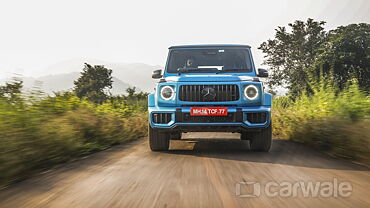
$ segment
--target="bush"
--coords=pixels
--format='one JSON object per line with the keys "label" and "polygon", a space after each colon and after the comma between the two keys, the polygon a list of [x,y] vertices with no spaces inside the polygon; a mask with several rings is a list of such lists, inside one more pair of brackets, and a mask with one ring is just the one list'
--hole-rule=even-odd
{"label": "bush", "polygon": [[341,91],[339,91],[333,86],[331,80],[323,80],[311,83],[313,93],[309,95],[304,93],[294,100],[286,96],[275,98],[273,102],[273,133],[278,136],[307,144],[336,156],[358,161],[370,166],[370,98],[366,92],[362,92],[359,88],[356,80],[352,80],[348,83],[346,88]]}
{"label": "bush", "polygon": [[109,102],[99,105],[80,99],[71,93],[64,93],[51,97],[47,97],[40,95],[34,95],[30,96],[22,95],[18,95],[19,100],[10,99],[0,96],[0,185],[4,185],[10,182],[24,178],[35,172],[49,168],[56,164],[60,163],[97,151],[105,149],[113,145],[141,137],[146,135],[147,131],[146,124],[147,114],[143,107],[135,106],[124,101],[120,102]]}

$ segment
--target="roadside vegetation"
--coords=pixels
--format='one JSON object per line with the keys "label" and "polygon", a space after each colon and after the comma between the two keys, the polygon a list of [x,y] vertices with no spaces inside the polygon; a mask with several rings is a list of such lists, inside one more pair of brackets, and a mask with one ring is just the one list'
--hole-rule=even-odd
{"label": "roadside vegetation", "polygon": [[369,94],[370,86],[370,24],[354,24],[346,26],[342,26],[328,32],[323,29],[324,22],[316,22],[309,18],[307,22],[297,21],[289,25],[289,28],[279,27],[274,38],[263,43],[260,48],[265,54],[265,63],[271,67],[272,75],[268,82],[270,89],[280,86],[288,88],[289,92],[284,96],[275,96],[273,102],[273,134],[277,136],[306,144],[335,156],[352,160],[370,166],[370,98]]}
{"label": "roadside vegetation", "polygon": [[[128,88],[127,95],[117,96],[109,96],[109,89],[111,85],[111,71],[101,66],[91,66],[86,64],[80,78],[76,83],[75,89],[70,92],[59,92],[52,96],[48,96],[37,90],[26,93],[22,91],[22,82],[15,80],[0,87],[0,186],[14,181],[23,179],[34,173],[48,169],[53,166],[91,153],[105,149],[113,145],[145,136],[147,132],[146,123],[147,118],[146,93],[137,93],[134,88]],[[102,78],[106,81],[101,82]]]}
{"label": "roadside vegetation", "polygon": [[313,89],[313,92],[309,94],[305,93],[293,100],[286,96],[278,97],[273,100],[273,134],[283,138],[287,138],[295,141],[304,143],[335,156],[357,161],[370,166],[370,96],[366,93],[360,90],[356,80],[352,80],[344,89],[339,92],[327,81],[323,81]]}

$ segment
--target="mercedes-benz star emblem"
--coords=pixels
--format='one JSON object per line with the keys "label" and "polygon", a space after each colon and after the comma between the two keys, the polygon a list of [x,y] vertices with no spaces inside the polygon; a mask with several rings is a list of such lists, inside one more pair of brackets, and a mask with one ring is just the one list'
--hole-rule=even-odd
{"label": "mercedes-benz star emblem", "polygon": [[201,94],[203,97],[205,101],[210,101],[214,100],[216,96],[216,92],[214,88],[210,87],[206,87],[202,89]]}

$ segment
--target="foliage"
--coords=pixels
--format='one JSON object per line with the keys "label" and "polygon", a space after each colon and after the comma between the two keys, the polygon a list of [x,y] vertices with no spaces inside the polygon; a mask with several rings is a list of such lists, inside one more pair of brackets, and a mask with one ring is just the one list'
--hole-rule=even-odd
{"label": "foliage", "polygon": [[21,92],[23,86],[23,82],[20,80],[13,80],[15,81],[5,83],[5,86],[0,86],[0,98],[8,98],[9,101],[13,101],[19,98],[19,96]]}
{"label": "foliage", "polygon": [[139,100],[146,99],[149,94],[150,93],[143,92],[139,92],[139,93],[136,91],[136,87],[132,87],[131,89],[130,87],[126,89],[126,91],[128,94],[127,98],[130,99],[134,99]]}
{"label": "foliage", "polygon": [[279,27],[276,30],[275,38],[262,43],[259,48],[266,54],[264,64],[267,64],[272,72],[268,82],[269,87],[271,88],[275,86],[286,86],[293,95],[298,95],[301,91],[310,89],[307,85],[307,75],[305,70],[313,64],[318,53],[318,48],[320,48],[321,44],[325,42],[326,36],[323,26],[326,22],[317,22],[312,19],[308,19],[306,22],[300,21],[296,21],[287,25],[291,28]]}
{"label": "foliage", "polygon": [[341,26],[336,29],[329,31],[327,41],[323,43],[319,51],[318,58],[315,62],[316,70],[321,69],[328,74],[331,70],[332,72],[336,83],[340,89],[344,88],[347,81],[354,77],[358,80],[360,88],[370,91],[370,24],[361,23],[363,24],[351,24],[347,26]]}
{"label": "foliage", "polygon": [[112,89],[112,70],[108,69],[101,65],[92,66],[86,63],[84,68],[82,73],[81,71],[81,76],[74,82],[75,86],[74,90],[76,94],[79,98],[86,97],[86,99],[92,102],[97,103],[101,103],[108,98],[108,94],[107,90]]}
{"label": "foliage", "polygon": [[278,97],[273,100],[273,133],[278,136],[304,143],[337,156],[351,159],[370,165],[370,97],[364,92],[360,90],[357,80],[353,79],[349,81],[343,90],[339,91],[337,87],[333,84],[333,79],[322,79],[318,81],[310,81],[313,90],[312,94],[304,93],[293,101],[290,97],[286,96]]}
{"label": "foliage", "polygon": [[288,87],[291,96],[297,96],[304,91],[311,94],[312,90],[309,84],[309,76],[316,76],[317,79],[322,69],[324,72],[325,78],[332,73],[334,79],[334,83],[342,90],[349,79],[354,78],[358,80],[360,88],[364,89],[368,91],[370,88],[370,50],[370,25],[364,23],[345,26],[341,26],[333,30],[326,32],[323,27],[325,22],[318,22],[308,18],[307,22],[299,21],[289,24],[289,30],[285,27],[279,27],[276,30],[275,38],[262,43],[259,48],[265,55],[265,59],[264,63],[270,67],[272,72],[268,82],[270,88],[278,86]]}
{"label": "foliage", "polygon": [[[147,130],[146,125],[147,115],[145,107],[138,107],[142,102],[130,105],[126,98],[120,102],[116,100],[111,102],[110,100],[98,105],[86,99],[80,99],[72,92],[58,93],[54,96],[37,96],[37,92],[28,94],[21,94],[17,100],[10,101],[11,97],[1,96],[0,99],[0,186],[4,184],[27,177],[31,174],[49,168],[54,165],[60,163],[97,151],[107,148],[112,145],[120,143],[146,135]],[[135,97],[136,93],[131,96]]]}

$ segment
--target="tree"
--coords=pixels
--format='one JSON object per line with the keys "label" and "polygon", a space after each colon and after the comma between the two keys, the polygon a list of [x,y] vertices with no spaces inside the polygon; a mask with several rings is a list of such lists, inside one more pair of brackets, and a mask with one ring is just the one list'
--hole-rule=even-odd
{"label": "tree", "polygon": [[127,98],[129,99],[133,99],[140,100],[147,99],[147,96],[150,94],[145,92],[140,91],[142,92],[137,92],[137,91],[136,87],[128,87],[126,90],[127,94],[128,92]]}
{"label": "tree", "polygon": [[335,84],[341,89],[345,86],[349,79],[353,77],[357,79],[360,87],[368,91],[370,90],[370,24],[360,23],[362,24],[351,24],[346,26],[342,26],[330,31],[329,30],[327,41],[323,44],[319,51],[320,53],[316,62],[316,69],[322,69],[327,74],[332,71]]}
{"label": "tree", "polygon": [[75,85],[74,90],[77,96],[80,98],[86,97],[90,101],[97,103],[101,103],[107,99],[109,91],[112,87],[112,70],[108,69],[101,65],[92,66],[86,63],[80,77],[74,82]]}
{"label": "tree", "polygon": [[0,99],[1,97],[5,98],[10,99],[8,100],[13,101],[19,98],[19,96],[23,87],[23,81],[19,80],[15,80],[11,82],[7,82],[4,86],[0,86]]}
{"label": "tree", "polygon": [[134,96],[136,92],[136,87],[128,87],[126,90],[127,94],[128,92],[128,97],[130,98]]}
{"label": "tree", "polygon": [[316,59],[321,45],[326,39],[326,33],[323,27],[325,23],[324,21],[317,22],[310,18],[305,22],[296,20],[294,23],[287,24],[290,28],[289,32],[286,27],[278,27],[276,30],[275,38],[262,43],[258,49],[261,49],[264,54],[264,64],[267,64],[272,72],[267,84],[272,89],[277,86],[283,86],[288,88],[290,93],[294,95],[298,94],[303,90],[309,90],[309,86],[307,82],[308,77],[306,72]]}

